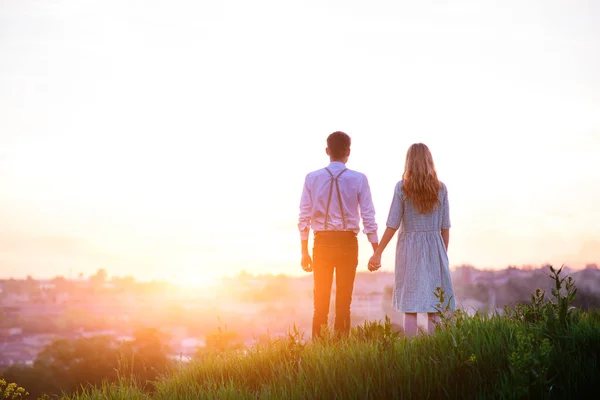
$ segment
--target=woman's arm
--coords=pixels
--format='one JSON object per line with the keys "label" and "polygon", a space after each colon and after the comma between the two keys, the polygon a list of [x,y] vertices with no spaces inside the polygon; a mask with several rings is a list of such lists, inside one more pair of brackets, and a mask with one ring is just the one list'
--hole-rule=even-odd
{"label": "woman's arm", "polygon": [[386,247],[396,232],[398,230],[390,227],[386,227],[386,229],[377,249],[375,251],[374,255],[376,255],[381,256]]}
{"label": "woman's arm", "polygon": [[377,248],[374,248],[374,253],[369,262],[368,267],[370,271],[375,271],[381,267],[381,256],[385,248],[400,226],[403,218],[404,208],[401,187],[401,182],[399,182],[394,189],[394,194],[388,217],[386,224],[386,229],[382,238]]}
{"label": "woman's arm", "polygon": [[381,267],[381,257],[384,250],[387,245],[394,235],[397,230],[390,227],[386,227],[384,234],[378,246],[373,255],[370,259],[368,265],[368,269],[371,271],[375,271]]}
{"label": "woman's arm", "polygon": [[446,250],[446,252],[448,251],[449,239],[449,229],[441,229],[441,235],[443,239]]}
{"label": "woman's arm", "polygon": [[445,244],[446,252],[448,251],[449,239],[449,229],[451,226],[449,214],[449,210],[448,193],[446,186],[442,183],[444,192],[443,194],[442,213],[441,231],[441,235]]}

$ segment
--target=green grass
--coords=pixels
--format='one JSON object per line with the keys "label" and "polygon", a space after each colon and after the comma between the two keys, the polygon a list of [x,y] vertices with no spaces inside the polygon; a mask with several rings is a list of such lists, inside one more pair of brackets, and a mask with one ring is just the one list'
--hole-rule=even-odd
{"label": "green grass", "polygon": [[600,391],[600,313],[569,309],[575,290],[568,280],[566,286],[556,272],[552,269],[557,286],[550,299],[544,299],[540,292],[532,295],[532,304],[505,310],[504,314],[490,316],[478,314],[471,317],[460,311],[449,317],[445,314],[443,293],[438,307],[442,322],[435,333],[409,339],[393,331],[389,321],[367,324],[353,328],[350,337],[343,339],[328,338],[315,342],[307,342],[295,329],[286,337],[247,349],[204,354],[198,359],[152,382],[140,382],[122,377],[117,382],[88,388],[77,394],[65,396],[64,400],[117,399],[353,399],[441,399],[446,398],[475,399],[544,399],[585,398]]}
{"label": "green grass", "polygon": [[150,389],[138,383],[125,380],[98,388],[92,388],[66,399],[281,399],[302,399],[473,398],[579,398],[592,393],[600,393],[600,318],[597,313],[579,314],[565,337],[551,338],[543,332],[538,324],[528,324],[506,316],[461,317],[460,323],[452,322],[432,335],[422,335],[411,339],[394,335],[389,324],[370,324],[354,329],[350,339],[304,343],[297,334],[292,334],[285,339],[249,349],[245,352],[237,351],[208,355],[152,383]]}

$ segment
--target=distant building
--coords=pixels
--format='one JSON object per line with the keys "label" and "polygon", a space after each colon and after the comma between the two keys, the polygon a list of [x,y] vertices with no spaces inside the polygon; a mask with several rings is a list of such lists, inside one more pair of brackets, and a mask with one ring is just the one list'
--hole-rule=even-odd
{"label": "distant building", "polygon": [[5,328],[0,328],[0,337],[5,336],[5,337],[12,336],[17,336],[21,335],[23,331],[22,328],[18,327],[7,327]]}
{"label": "distant building", "polygon": [[455,268],[452,278],[454,284],[463,285],[469,285],[473,283],[475,268],[469,265],[462,265]]}

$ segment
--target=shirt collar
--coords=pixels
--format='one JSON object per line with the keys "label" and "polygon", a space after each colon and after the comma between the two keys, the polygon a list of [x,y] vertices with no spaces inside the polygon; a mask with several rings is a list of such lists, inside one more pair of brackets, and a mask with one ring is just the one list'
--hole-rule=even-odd
{"label": "shirt collar", "polygon": [[328,168],[333,169],[342,169],[346,168],[346,165],[344,163],[337,161],[333,161],[332,163],[331,161],[328,167]]}

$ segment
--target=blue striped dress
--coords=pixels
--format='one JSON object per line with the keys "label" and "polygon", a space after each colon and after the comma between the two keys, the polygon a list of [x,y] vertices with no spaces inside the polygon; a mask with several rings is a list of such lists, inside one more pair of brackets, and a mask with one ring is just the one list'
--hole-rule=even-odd
{"label": "blue striped dress", "polygon": [[446,187],[442,182],[439,194],[440,203],[431,213],[421,214],[406,197],[402,189],[403,181],[399,181],[396,186],[386,225],[395,229],[399,229],[395,261],[395,280],[393,298],[393,306],[397,311],[414,313],[435,312],[434,306],[439,302],[433,294],[437,287],[441,287],[445,292],[447,302],[450,298],[450,309],[455,310],[454,293],[449,268],[449,261],[440,230],[450,228],[448,196]]}

